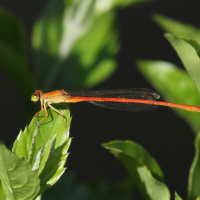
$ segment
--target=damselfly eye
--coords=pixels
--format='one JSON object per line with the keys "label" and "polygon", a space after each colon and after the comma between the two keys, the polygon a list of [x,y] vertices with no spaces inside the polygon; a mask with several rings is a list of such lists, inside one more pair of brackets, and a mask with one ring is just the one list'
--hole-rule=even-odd
{"label": "damselfly eye", "polygon": [[31,101],[36,102],[39,100],[39,95],[37,94],[33,94],[31,97]]}

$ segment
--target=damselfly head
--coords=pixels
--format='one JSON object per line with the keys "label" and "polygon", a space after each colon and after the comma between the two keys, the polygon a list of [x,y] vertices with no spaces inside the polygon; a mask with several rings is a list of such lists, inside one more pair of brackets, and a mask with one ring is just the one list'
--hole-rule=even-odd
{"label": "damselfly head", "polygon": [[37,90],[36,92],[35,90],[35,94],[34,92],[32,96],[31,94],[31,101],[36,102],[40,99],[40,94],[41,96],[42,92],[41,90]]}
{"label": "damselfly head", "polygon": [[32,96],[31,94],[31,101],[36,102],[39,100],[39,95],[37,95],[33,94]]}

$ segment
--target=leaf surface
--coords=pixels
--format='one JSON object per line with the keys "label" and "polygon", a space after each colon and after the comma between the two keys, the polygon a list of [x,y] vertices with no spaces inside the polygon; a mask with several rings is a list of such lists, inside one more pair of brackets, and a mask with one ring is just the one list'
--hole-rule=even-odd
{"label": "leaf surface", "polygon": [[0,180],[0,199],[2,200],[6,200],[6,195],[4,191]]}
{"label": "leaf surface", "polygon": [[194,47],[190,45],[192,44],[180,37],[177,37],[171,34],[165,34],[165,36],[171,44],[177,53],[187,71],[193,80],[200,94],[200,60],[198,54],[194,48]]}
{"label": "leaf surface", "polygon": [[124,166],[127,170],[145,199],[150,200],[169,200],[170,198],[170,194],[168,189],[164,183],[162,182],[163,180],[163,175],[161,170],[158,164],[157,163],[149,154],[143,147],[131,141],[111,141],[113,142],[105,143],[104,142],[103,147],[111,152]]}
{"label": "leaf surface", "polygon": [[9,200],[30,200],[34,199],[37,195],[39,191],[40,187],[40,181],[38,175],[36,171],[32,171],[32,167],[31,164],[27,163],[25,159],[19,159],[16,155],[11,152],[2,144],[0,146],[0,177],[4,191],[6,195]]}
{"label": "leaf surface", "polygon": [[39,124],[37,122],[44,118],[45,114],[45,111],[42,111],[39,115],[34,117],[31,122],[29,126],[26,127],[24,131],[21,131],[17,139],[14,144],[13,151],[19,158],[23,157],[33,165],[33,169],[38,171],[39,176],[41,181],[41,188],[39,194],[40,194],[45,190],[52,185],[58,180],[65,170],[64,164],[65,165],[68,154],[67,150],[68,150],[71,140],[69,137],[69,131],[71,119],[69,110],[64,106],[53,106],[63,114],[65,125],[61,116],[52,109],[48,109],[48,117]]}
{"label": "leaf surface", "polygon": [[200,181],[200,173],[199,175],[200,167],[200,133],[198,133],[195,140],[195,156],[192,165],[190,169],[188,185],[188,200],[195,200],[199,195],[200,197],[200,187],[199,189]]}
{"label": "leaf surface", "polygon": [[[146,60],[146,61],[137,61],[138,68],[143,75],[156,89],[161,95],[161,97],[165,99],[165,101],[174,103],[190,105],[200,106],[200,97],[195,85],[193,81],[189,75],[183,70],[170,63],[162,61],[151,61]],[[191,112],[179,109],[172,109],[189,124],[196,134],[200,129],[200,117],[199,113]]]}
{"label": "leaf surface", "polygon": [[176,192],[175,195],[175,200],[182,200],[182,199]]}
{"label": "leaf surface", "polygon": [[37,75],[37,82],[40,88],[47,90],[51,90],[57,88],[66,88],[70,89],[79,88],[89,88],[98,84],[108,78],[113,73],[116,68],[116,62],[113,57],[118,51],[119,44],[117,40],[118,32],[114,22],[115,18],[115,14],[113,11],[101,12],[97,11],[93,1],[89,0],[87,1],[77,1],[71,4],[60,1],[52,1],[47,8],[44,13],[35,24],[32,39],[36,57]]}
{"label": "leaf surface", "polygon": [[200,30],[193,26],[189,24],[184,24],[186,23],[180,22],[178,21],[167,17],[162,15],[156,14],[152,16],[154,20],[165,32],[168,32],[176,36],[181,36],[188,39],[191,39],[200,43]]}

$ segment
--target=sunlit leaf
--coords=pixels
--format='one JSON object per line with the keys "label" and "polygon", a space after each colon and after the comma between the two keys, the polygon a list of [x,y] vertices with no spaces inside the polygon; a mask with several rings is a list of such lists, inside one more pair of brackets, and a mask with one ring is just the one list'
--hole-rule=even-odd
{"label": "sunlit leaf", "polygon": [[[71,89],[80,88],[89,88],[98,84],[106,79],[113,73],[117,66],[117,64],[113,57],[117,53],[118,49],[117,35],[116,29],[114,23],[115,15],[113,12],[109,12],[97,17],[94,21],[87,33],[76,42],[73,47],[72,51],[68,57],[65,62],[65,66],[59,76],[57,83],[55,84],[55,88],[60,88],[61,86],[65,88],[73,88]],[[88,41],[90,41],[90,45],[88,45]]]}
{"label": "sunlit leaf", "polygon": [[172,33],[174,35],[178,36],[182,36],[188,39],[192,39],[200,43],[200,33],[199,35],[200,30],[193,26],[189,24],[185,24],[183,23],[170,18],[166,17],[165,16],[156,14],[157,15],[153,15],[153,18],[158,25],[166,32]]}
{"label": "sunlit leaf", "polygon": [[175,191],[175,200],[182,200],[182,199]]}
{"label": "sunlit leaf", "polygon": [[[67,5],[62,1],[55,1],[51,2],[43,14],[35,24],[33,34],[33,45],[36,55],[37,79],[38,86],[46,91],[59,88],[73,89],[78,88],[88,88],[96,85],[103,81],[111,75],[116,68],[116,62],[113,57],[117,53],[119,45],[117,40],[118,34],[115,23],[115,15],[114,11],[108,11],[100,14],[96,9],[93,1],[89,0],[87,1],[75,1],[79,3]],[[81,9],[83,9],[83,14],[81,10]],[[83,15],[85,17],[79,17]]]}
{"label": "sunlit leaf", "polygon": [[0,177],[3,187],[4,191],[6,195],[9,200],[31,200],[35,198],[39,192],[40,186],[39,187],[40,181],[38,175],[36,171],[32,171],[32,166],[24,159],[20,159],[14,154],[8,150],[5,146],[1,144],[0,147]]}
{"label": "sunlit leaf", "polygon": [[6,195],[4,191],[0,180],[0,199],[2,200],[6,200]]}
{"label": "sunlit leaf", "polygon": [[97,10],[106,12],[107,11],[114,8],[119,8],[129,6],[136,3],[143,3],[153,1],[155,0],[122,0],[124,1],[120,0],[97,0],[96,8]]}
{"label": "sunlit leaf", "polygon": [[191,167],[190,170],[188,185],[188,200],[194,200],[198,197],[196,196],[200,196],[200,186],[199,188],[200,182],[200,173],[199,175],[200,167],[200,133],[198,133],[195,140],[195,156]]}
{"label": "sunlit leaf", "polygon": [[170,198],[170,194],[168,189],[166,186],[162,181],[163,181],[163,175],[161,170],[158,164],[143,147],[131,141],[111,141],[113,142],[105,143],[104,142],[103,147],[110,151],[124,166],[127,170],[137,186],[144,197],[145,199],[152,200],[169,200]]}
{"label": "sunlit leaf", "polygon": [[[181,104],[200,106],[200,97],[198,92],[194,83],[186,71],[182,70],[174,65],[170,63],[162,61],[138,61],[137,64],[139,69],[144,76],[156,89],[166,101]],[[197,133],[200,129],[200,117],[199,113],[190,112],[179,109],[173,109],[177,114],[189,123],[192,129]]]}
{"label": "sunlit leaf", "polygon": [[175,36],[171,34],[165,34],[165,36],[171,44],[177,53],[182,62],[184,66],[187,70],[189,74],[193,80],[200,94],[200,60],[198,55],[194,48],[187,42],[182,39]]}
{"label": "sunlit leaf", "polygon": [[200,54],[200,44],[196,42],[196,41],[192,39],[188,39],[183,37],[178,37],[181,39],[182,39],[192,46],[195,50],[197,53],[199,57]]}
{"label": "sunlit leaf", "polygon": [[71,138],[69,138],[69,130],[71,118],[70,113],[66,106],[54,106],[63,114],[65,123],[64,125],[62,117],[58,113],[51,109],[48,109],[49,116],[45,119],[38,125],[37,122],[41,120],[45,115],[45,111],[41,112],[39,116],[35,116],[28,127],[26,127],[24,131],[21,131],[17,139],[14,144],[13,151],[19,158],[23,157],[33,165],[33,169],[38,171],[39,176],[41,181],[41,186],[40,193],[41,193],[56,182],[58,180],[65,170],[64,166],[68,155],[67,149],[68,150],[70,144]]}

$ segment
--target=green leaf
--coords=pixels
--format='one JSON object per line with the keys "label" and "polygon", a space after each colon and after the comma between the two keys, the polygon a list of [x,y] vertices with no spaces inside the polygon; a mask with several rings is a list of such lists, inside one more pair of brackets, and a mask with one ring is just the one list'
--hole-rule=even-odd
{"label": "green leaf", "polygon": [[198,55],[199,57],[200,53],[200,44],[199,44],[195,41],[191,39],[187,39],[182,37],[178,37],[181,39],[185,41],[194,48]]}
{"label": "green leaf", "polygon": [[169,34],[165,34],[165,36],[171,44],[177,53],[182,62],[186,69],[189,74],[193,80],[199,92],[200,92],[200,60],[198,55],[194,48],[188,43],[182,39],[174,36],[175,35]]}
{"label": "green leaf", "polygon": [[[30,127],[25,127],[25,129],[24,131],[20,131],[19,135],[18,135],[17,139],[14,143],[14,145],[12,151],[20,158],[25,158],[28,162],[31,161],[33,154],[35,146],[35,138],[38,132],[38,124],[34,125],[32,122],[29,126]],[[31,163],[33,164],[32,161]]]}
{"label": "green leaf", "polygon": [[[117,40],[118,34],[115,24],[115,13],[112,11],[102,12],[104,13],[98,12],[94,4],[95,1],[81,1],[79,0],[69,5],[66,4],[62,1],[52,1],[43,14],[36,23],[34,27],[32,39],[36,57],[36,64],[37,82],[40,88],[47,90],[51,90],[57,88],[68,88],[68,89],[92,87],[98,84],[108,78],[113,73],[116,68],[116,62],[113,57],[117,53],[119,45]],[[88,45],[88,41],[90,41],[90,45]]]}
{"label": "green leaf", "polygon": [[[114,24],[115,16],[114,12],[108,12],[95,18],[90,28],[87,33],[76,42],[73,47],[72,51],[69,56],[65,61],[63,65],[64,65],[62,72],[58,77],[58,81],[55,85],[55,88],[61,88],[61,86],[65,88],[89,88],[94,86],[104,81],[116,70],[117,64],[113,57],[117,53],[119,45],[117,39],[118,34]],[[90,45],[88,45],[88,41],[90,41]]]}
{"label": "green leaf", "polygon": [[200,197],[197,197],[196,200],[200,200]]}
{"label": "green leaf", "polygon": [[198,197],[196,196],[200,196],[200,187],[199,189],[200,181],[200,173],[199,175],[200,167],[200,137],[200,133],[198,133],[195,140],[195,156],[192,164],[190,169],[188,185],[188,200],[194,200]]}
{"label": "green leaf", "polygon": [[[158,90],[161,95],[166,101],[181,104],[200,106],[200,97],[195,85],[190,76],[183,70],[170,63],[162,61],[138,61],[137,64],[140,71],[147,80]],[[200,129],[200,117],[199,113],[189,112],[184,110],[178,109],[173,109],[176,113],[186,121],[187,121],[196,134]]]}
{"label": "green leaf", "polygon": [[175,200],[182,200],[182,199],[175,191]]}
{"label": "green leaf", "polygon": [[28,60],[27,51],[25,43],[26,38],[25,37],[25,33],[24,28],[22,24],[17,18],[13,16],[9,13],[1,9],[0,10],[0,63],[2,67],[6,72],[15,82],[21,91],[26,101],[27,105],[31,104],[30,103],[30,99],[31,91],[33,91],[34,90],[32,77],[30,71],[28,64]]}
{"label": "green leaf", "polygon": [[153,17],[154,21],[165,31],[173,34],[177,36],[182,36],[186,38],[192,39],[200,43],[200,33],[199,35],[200,30],[195,27],[183,23],[166,17],[162,15],[154,14]]}
{"label": "green leaf", "polygon": [[6,195],[3,189],[1,181],[0,182],[0,199],[2,200],[6,200]]}
{"label": "green leaf", "polygon": [[[64,144],[56,148],[54,147],[52,147],[52,149],[44,169],[41,174],[40,177],[42,181],[41,183],[43,187],[41,189],[41,193],[54,184],[55,184],[64,172],[66,168],[64,168],[68,154],[67,152],[70,145],[71,139],[72,138],[67,139]],[[56,162],[57,166],[55,164]]]}
{"label": "green leaf", "polygon": [[163,181],[163,175],[161,170],[158,164],[143,147],[131,141],[111,141],[113,142],[105,143],[104,142],[103,147],[110,151],[124,166],[127,170],[133,179],[135,183],[144,197],[145,199],[152,200],[166,200],[170,199],[170,194],[168,189],[165,184],[160,181]]}
{"label": "green leaf", "polygon": [[154,1],[152,0],[122,0],[124,1],[118,0],[97,0],[96,9],[102,11],[106,11],[110,9],[117,8],[115,7],[120,8],[121,8],[129,6],[133,4],[139,3],[143,3],[151,1]]}
{"label": "green leaf", "polygon": [[25,159],[19,159],[16,155],[11,152],[2,144],[0,146],[0,178],[2,182],[3,188],[6,195],[9,200],[30,200],[34,199],[37,195],[39,191],[40,187],[39,185],[40,183],[37,172],[36,171],[32,171],[32,167],[31,164],[27,163]]}
{"label": "green leaf", "polygon": [[[54,107],[63,114],[65,123],[64,125],[63,120],[61,115],[60,115],[52,109],[48,109],[49,116],[45,119],[38,125],[37,122],[41,120],[45,115],[45,111],[42,111],[39,116],[35,116],[28,127],[26,127],[24,131],[21,131],[17,139],[14,144],[13,151],[19,158],[23,157],[27,160],[33,165],[33,169],[38,171],[39,176],[41,181],[41,188],[39,194],[40,194],[49,187],[54,184],[58,180],[65,170],[64,166],[68,155],[67,151],[69,147],[71,139],[69,136],[69,130],[71,119],[69,110],[64,106],[58,106],[60,105]],[[66,130],[65,125],[67,128]]]}

